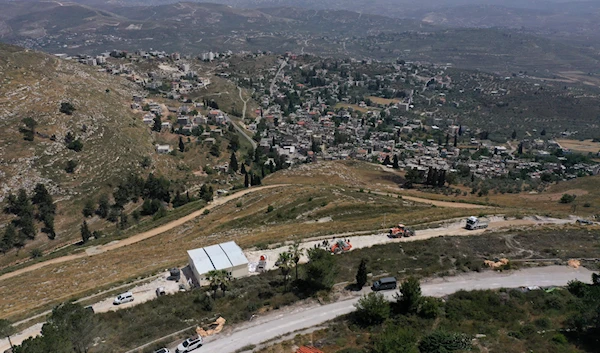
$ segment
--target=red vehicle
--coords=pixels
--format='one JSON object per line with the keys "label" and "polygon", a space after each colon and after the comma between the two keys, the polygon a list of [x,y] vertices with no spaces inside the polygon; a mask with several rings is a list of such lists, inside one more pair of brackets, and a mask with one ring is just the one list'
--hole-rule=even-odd
{"label": "red vehicle", "polygon": [[349,242],[343,240],[339,240],[334,244],[330,247],[330,251],[335,254],[341,253],[344,252],[351,250],[352,246]]}
{"label": "red vehicle", "polygon": [[414,236],[415,234],[414,230],[408,228],[403,224],[398,224],[397,226],[390,228],[389,233],[389,237],[392,238],[397,238]]}

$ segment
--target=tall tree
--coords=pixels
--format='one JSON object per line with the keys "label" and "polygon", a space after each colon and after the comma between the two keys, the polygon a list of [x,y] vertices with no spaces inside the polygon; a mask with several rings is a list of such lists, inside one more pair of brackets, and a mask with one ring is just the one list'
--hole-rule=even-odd
{"label": "tall tree", "polygon": [[249,173],[245,173],[244,176],[244,185],[246,188],[250,186]]}
{"label": "tall tree", "polygon": [[80,228],[81,238],[82,236],[82,242],[85,244],[91,238],[92,234],[89,229],[86,221],[84,220]]}
{"label": "tall tree", "polygon": [[396,154],[394,154],[393,159],[392,165],[394,169],[398,169],[399,168],[399,164],[398,155]]}
{"label": "tall tree", "polygon": [[386,155],[385,159],[384,157],[383,165],[385,165],[386,166],[391,164],[390,158],[389,155]]}
{"label": "tall tree", "polygon": [[292,256],[289,252],[283,252],[279,254],[277,262],[280,270],[282,274],[284,283],[284,290],[287,291],[287,287],[289,280],[289,274],[291,270]]}
{"label": "tall tree", "polygon": [[515,131],[514,129],[511,135],[511,137],[513,140],[516,139],[517,135],[516,129]]}
{"label": "tall tree", "polygon": [[13,345],[10,336],[15,333],[15,329],[9,321],[5,319],[0,319],[0,337],[6,337],[12,350],[13,349]]}
{"label": "tall tree", "polygon": [[411,276],[406,281],[402,283],[400,287],[399,294],[395,295],[397,307],[401,313],[405,313],[414,314],[418,312],[420,306],[422,301],[422,297],[420,283],[415,277]]}
{"label": "tall tree", "polygon": [[185,151],[185,147],[184,143],[182,139],[182,136],[179,136],[179,140],[178,147],[180,152],[184,152]]}
{"label": "tall tree", "polygon": [[448,147],[449,145],[449,135],[447,132],[445,139],[445,146]]}
{"label": "tall tree", "polygon": [[456,147],[457,147],[457,134],[454,135],[454,139],[453,146]]}
{"label": "tall tree", "polygon": [[238,170],[238,163],[235,152],[232,152],[231,155],[229,165],[229,172],[232,173],[236,173]]}
{"label": "tall tree", "polygon": [[7,252],[15,246],[15,242],[17,237],[17,233],[15,227],[12,223],[9,223],[5,228],[5,230],[2,238],[0,242],[0,250],[3,254]]}
{"label": "tall tree", "polygon": [[298,278],[298,265],[301,257],[304,253],[304,249],[302,248],[301,247],[300,242],[296,241],[289,247],[288,251],[294,264],[295,274],[295,279],[297,282]]}
{"label": "tall tree", "polygon": [[162,128],[162,123],[160,115],[156,115],[153,120],[154,120],[152,130],[157,132],[161,132]]}
{"label": "tall tree", "polygon": [[358,268],[356,276],[356,283],[358,288],[363,288],[367,281],[367,277],[368,273],[367,271],[366,260],[362,258]]}
{"label": "tall tree", "polygon": [[523,153],[523,143],[521,143],[523,142],[519,143],[518,148],[518,152],[516,152],[520,155],[524,154]]}
{"label": "tall tree", "polygon": [[96,213],[102,218],[106,218],[108,215],[110,207],[108,196],[109,195],[103,194],[99,197],[98,206]]}
{"label": "tall tree", "polygon": [[240,173],[243,174],[247,174],[246,167],[245,169],[245,164],[243,163],[241,164]]}

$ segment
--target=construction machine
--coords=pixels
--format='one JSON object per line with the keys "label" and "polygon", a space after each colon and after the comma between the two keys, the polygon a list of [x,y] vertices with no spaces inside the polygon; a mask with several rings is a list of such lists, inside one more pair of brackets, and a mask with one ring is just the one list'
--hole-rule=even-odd
{"label": "construction machine", "polygon": [[415,231],[407,227],[403,224],[398,224],[397,226],[390,228],[389,233],[389,237],[392,238],[410,237],[415,235]]}
{"label": "construction machine", "polygon": [[351,250],[352,246],[349,241],[339,240],[332,245],[331,245],[330,249],[331,253],[336,254],[349,251]]}

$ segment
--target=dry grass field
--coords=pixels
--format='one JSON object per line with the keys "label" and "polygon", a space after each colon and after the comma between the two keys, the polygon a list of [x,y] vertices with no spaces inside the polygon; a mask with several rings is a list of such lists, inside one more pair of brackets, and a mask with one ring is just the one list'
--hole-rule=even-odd
{"label": "dry grass field", "polygon": [[368,96],[370,97],[366,97],[376,104],[383,105],[387,105],[399,103],[402,100],[398,99],[389,99],[378,97],[372,96]]}
{"label": "dry grass field", "polygon": [[562,139],[558,139],[557,142],[564,148],[570,149],[570,150],[587,154],[587,153],[591,153],[595,154],[600,152],[600,142],[595,142],[590,139],[581,141],[579,140]]}

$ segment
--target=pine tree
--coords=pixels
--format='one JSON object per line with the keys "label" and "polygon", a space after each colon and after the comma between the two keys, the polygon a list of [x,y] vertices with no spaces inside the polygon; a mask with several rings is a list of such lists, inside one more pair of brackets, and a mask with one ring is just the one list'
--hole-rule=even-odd
{"label": "pine tree", "polygon": [[9,223],[6,227],[5,230],[4,234],[0,242],[0,252],[5,253],[15,246],[15,241],[17,236],[16,231],[14,225]]}
{"label": "pine tree", "polygon": [[180,152],[184,152],[185,150],[185,146],[181,136],[179,138],[179,146],[178,144],[179,150]]}
{"label": "pine tree", "polygon": [[516,129],[515,131],[514,129],[511,135],[511,136],[513,140],[516,139],[517,135]]}
{"label": "pine tree", "polygon": [[455,133],[454,137],[454,141],[453,146],[456,147],[457,147],[457,136]]}
{"label": "pine tree", "polygon": [[393,161],[392,165],[394,169],[398,169],[399,167],[399,162],[398,157],[395,153],[394,155],[393,157]]}
{"label": "pine tree", "polygon": [[519,143],[518,148],[518,154],[521,155],[523,154],[523,143],[521,143],[523,142]]}
{"label": "pine tree", "polygon": [[383,165],[387,165],[386,166],[391,164],[391,162],[389,156],[390,155],[386,155],[386,156],[383,162]]}
{"label": "pine tree", "polygon": [[447,132],[445,140],[445,146],[448,147],[449,145],[449,135]]}
{"label": "pine tree", "polygon": [[238,162],[234,151],[231,154],[229,166],[229,172],[232,173],[236,173],[238,170]]}
{"label": "pine tree", "polygon": [[358,288],[363,288],[367,281],[367,274],[368,276],[367,270],[366,261],[362,258],[358,268],[356,276],[356,283]]}
{"label": "pine tree", "polygon": [[240,173],[245,174],[247,174],[246,167],[245,169],[245,164],[243,163],[241,164]]}
{"label": "pine tree", "polygon": [[81,235],[82,239],[82,241],[84,244],[90,239],[92,235],[89,229],[86,221],[84,220],[80,228]]}
{"label": "pine tree", "polygon": [[250,186],[249,174],[247,173],[245,173],[244,185],[246,188]]}

